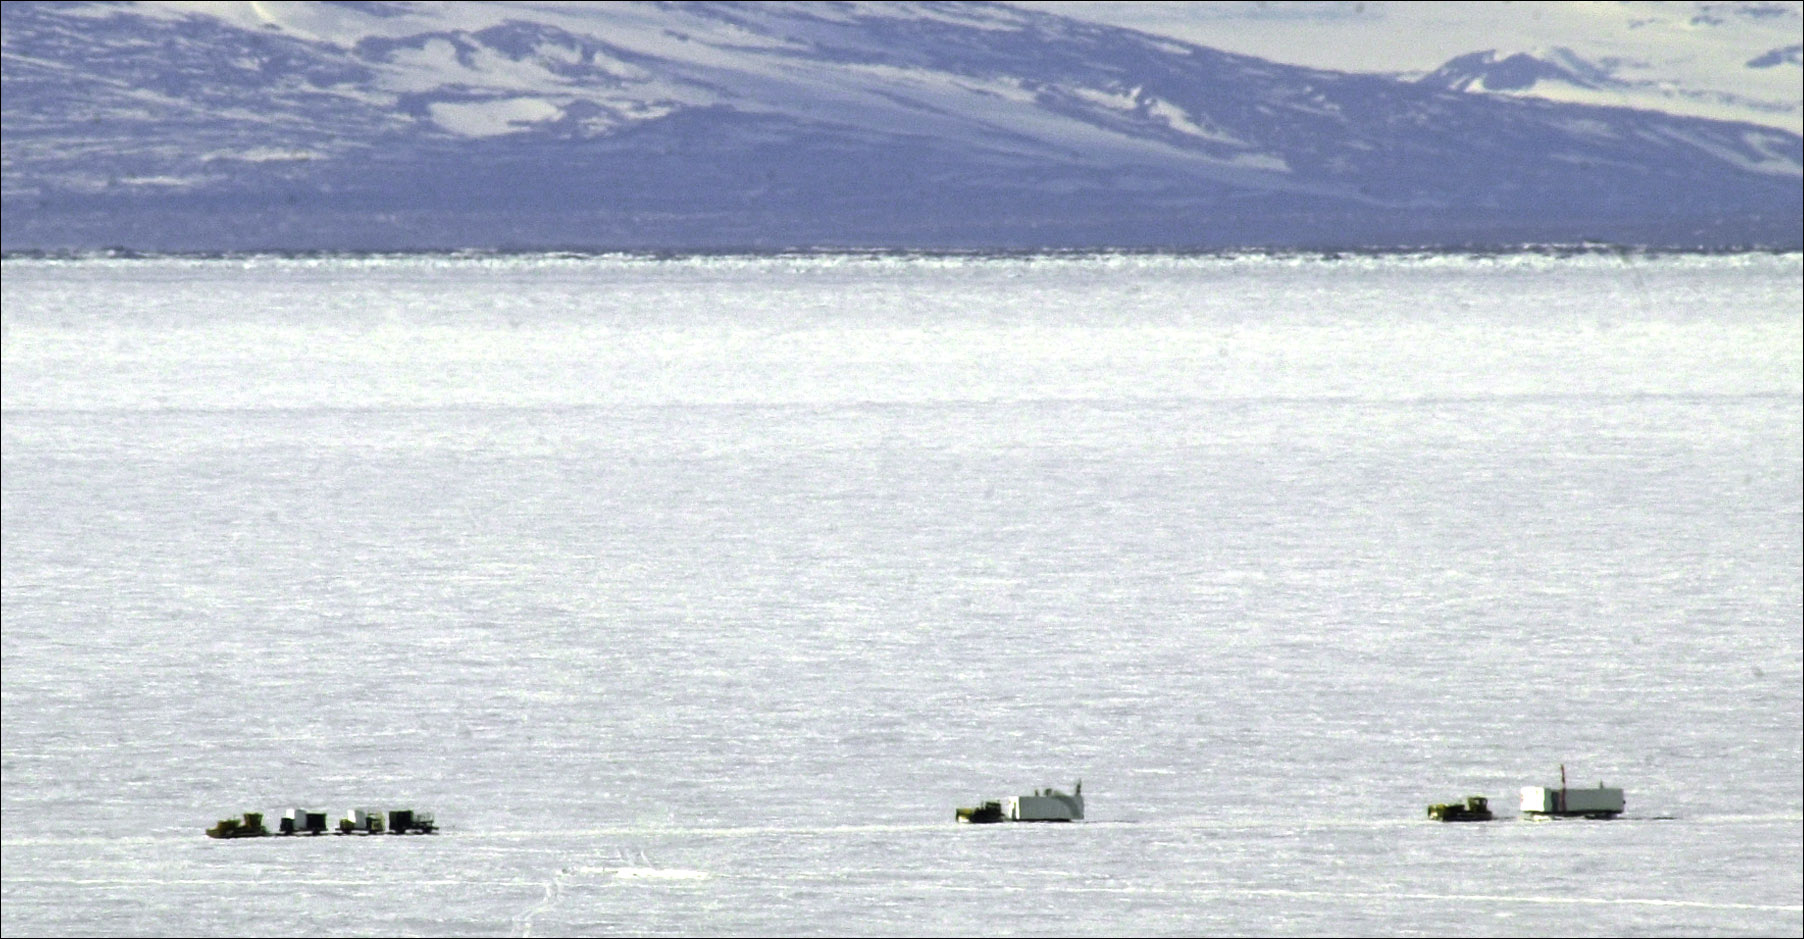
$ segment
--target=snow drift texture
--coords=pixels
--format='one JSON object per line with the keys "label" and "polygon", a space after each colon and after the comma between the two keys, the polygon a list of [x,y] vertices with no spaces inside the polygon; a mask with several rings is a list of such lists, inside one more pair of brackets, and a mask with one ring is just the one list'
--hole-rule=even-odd
{"label": "snow drift texture", "polygon": [[18,250],[775,249],[801,247],[981,248],[1454,246],[1590,240],[1675,247],[1800,247],[1804,155],[1799,136],[1781,128],[1461,91],[1450,70],[1423,82],[1295,67],[1029,10],[989,4],[436,4],[10,4],[4,4],[4,248]]}

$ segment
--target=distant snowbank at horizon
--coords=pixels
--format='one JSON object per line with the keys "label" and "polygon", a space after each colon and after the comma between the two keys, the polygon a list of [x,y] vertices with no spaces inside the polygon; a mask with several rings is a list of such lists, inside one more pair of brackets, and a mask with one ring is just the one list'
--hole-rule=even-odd
{"label": "distant snowbank at horizon", "polygon": [[5,263],[192,262],[197,264],[287,262],[311,265],[325,263],[574,263],[604,262],[754,266],[780,261],[813,265],[888,264],[963,266],[1007,262],[1032,263],[1103,262],[1119,266],[1163,266],[1205,263],[1272,263],[1288,265],[1355,261],[1440,264],[1487,262],[1530,266],[1592,259],[1606,266],[1651,259],[1691,259],[1697,263],[1713,263],[1722,259],[1804,259],[1802,251],[1761,249],[1685,249],[1599,244],[1595,245],[1529,245],[1455,249],[1401,248],[1294,249],[1258,247],[1185,250],[1135,249],[921,249],[884,247],[756,250],[466,249],[403,251],[320,250],[174,251],[162,252],[112,248],[83,251],[33,250],[5,251],[0,257]]}
{"label": "distant snowbank at horizon", "polygon": [[[1804,392],[1799,325],[1770,311],[1796,309],[1804,254],[1783,255],[1556,256],[1049,256],[839,255],[646,257],[565,255],[55,259],[6,260],[7,370],[0,405],[14,414],[66,409],[565,406],[921,403],[917,371],[953,376],[931,390],[952,402],[1085,400],[1105,392],[1139,401],[1315,399],[1408,402],[1478,394],[1509,398],[1594,394],[1671,397],[1756,394],[1783,398]],[[132,305],[120,328],[132,353],[92,347],[80,320],[22,314],[61,290],[72,309],[94,284],[136,283],[165,300]],[[1599,298],[1598,313],[1566,322],[1558,348],[1521,348],[1517,336],[1574,291]],[[1375,306],[1387,290],[1420,293],[1427,300],[1403,313],[1373,346],[1356,311]],[[1133,393],[1080,381],[1032,363],[1089,361],[1137,375]],[[434,314],[439,295],[488,292],[508,297],[450,318]],[[856,296],[857,322],[815,322],[821,294]],[[203,304],[194,283],[235,296],[231,321],[192,312]],[[683,299],[762,284],[759,301],[730,308]],[[1318,345],[1340,349],[1341,374],[1296,371]],[[98,368],[124,368],[134,376],[95,398],[88,375]],[[1664,363],[1652,370],[1612,371],[1601,349]],[[298,355],[309,364],[288,374],[262,374],[251,363]],[[261,378],[221,384],[194,371],[240,366]],[[999,318],[970,297],[1009,296],[1011,312]],[[1447,362],[1483,361],[1486,379],[1448,372]],[[399,384],[383,362],[403,362],[418,381]],[[700,365],[716,353],[736,366],[729,376]],[[1723,385],[1723,375],[1760,376],[1757,384]]]}

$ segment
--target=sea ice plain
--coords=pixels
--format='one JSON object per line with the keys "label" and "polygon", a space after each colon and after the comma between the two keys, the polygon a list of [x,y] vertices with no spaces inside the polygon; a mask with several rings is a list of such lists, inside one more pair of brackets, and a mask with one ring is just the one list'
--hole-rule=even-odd
{"label": "sea ice plain", "polygon": [[[5,260],[3,424],[4,930],[7,935],[1100,934],[1796,934],[1802,929],[1800,256],[1797,255],[1017,256],[119,258]],[[243,810],[394,802],[437,811],[436,838],[208,840],[203,827]],[[1507,810],[1516,786],[1547,783],[1563,761],[1577,784],[1623,785],[1630,809],[1618,822],[1433,824],[1423,804],[1475,792]],[[1067,826],[955,826],[953,805],[1083,778],[1090,820]]]}

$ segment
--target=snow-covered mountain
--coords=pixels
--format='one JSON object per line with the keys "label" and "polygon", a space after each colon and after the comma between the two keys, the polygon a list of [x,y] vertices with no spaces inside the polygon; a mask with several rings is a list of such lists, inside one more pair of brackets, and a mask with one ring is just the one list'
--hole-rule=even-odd
{"label": "snow-covered mountain", "polygon": [[1785,127],[1488,93],[1589,76],[1577,62],[1473,53],[1426,72],[1378,76],[1283,64],[1139,31],[1007,4],[17,3],[3,4],[0,235],[7,250],[120,247],[153,250],[501,248],[774,248],[816,245],[950,248],[1450,245],[1593,240],[1679,246],[1800,245],[1804,145]]}
{"label": "snow-covered mountain", "polygon": [[1466,91],[1498,93],[1755,123],[1804,134],[1804,1],[1725,2],[1666,0],[1579,3],[1568,0],[1517,0],[1513,2],[1188,2],[1062,2],[1017,4],[1289,64],[1426,81]]}

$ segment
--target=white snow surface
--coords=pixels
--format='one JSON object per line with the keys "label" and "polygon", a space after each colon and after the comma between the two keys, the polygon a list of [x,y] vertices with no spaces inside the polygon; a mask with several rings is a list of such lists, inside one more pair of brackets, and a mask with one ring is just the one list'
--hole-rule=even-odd
{"label": "white snow surface", "polygon": [[[1784,256],[1107,256],[435,257],[5,260],[0,275],[1,740],[0,929],[7,935],[1795,935],[1804,929],[1804,322],[1804,257]],[[404,806],[436,812],[439,836],[210,841],[201,830],[223,816],[293,807]],[[1429,823],[1426,804],[1558,783],[1561,763],[1576,784],[1622,786],[1629,811],[1617,822]],[[953,808],[1082,779],[1089,821],[1066,825],[957,826]]]}

